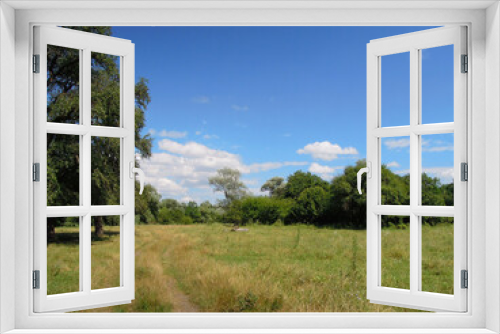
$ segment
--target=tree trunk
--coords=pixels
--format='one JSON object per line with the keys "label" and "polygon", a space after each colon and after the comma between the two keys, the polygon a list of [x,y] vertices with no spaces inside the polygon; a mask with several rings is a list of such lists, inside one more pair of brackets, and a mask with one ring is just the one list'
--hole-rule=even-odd
{"label": "tree trunk", "polygon": [[55,240],[56,233],[55,232],[55,224],[51,222],[48,221],[50,221],[48,218],[47,227],[47,240],[51,241]]}
{"label": "tree trunk", "polygon": [[94,225],[95,233],[96,237],[100,238],[104,236],[103,227],[102,217],[101,216],[97,216],[96,218],[95,216]]}

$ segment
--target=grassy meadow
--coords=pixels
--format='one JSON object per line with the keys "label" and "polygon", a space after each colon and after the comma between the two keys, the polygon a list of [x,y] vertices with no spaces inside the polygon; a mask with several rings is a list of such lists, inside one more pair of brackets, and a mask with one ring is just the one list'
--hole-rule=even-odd
{"label": "grassy meadow", "polygon": [[[231,232],[228,227],[218,224],[206,225],[136,225],[136,287],[135,300],[130,304],[91,310],[91,312],[365,312],[414,311],[400,308],[371,304],[366,298],[366,231],[324,229],[307,226],[272,226],[250,225],[247,232]],[[453,225],[441,224],[434,227],[422,226],[422,286],[425,291],[453,293]],[[78,291],[78,227],[60,227],[56,229],[57,239],[48,245],[48,294]],[[386,286],[407,288],[409,284],[409,229],[383,229],[382,234],[382,284]],[[105,227],[105,237],[92,241],[92,289],[119,286],[119,227]]]}

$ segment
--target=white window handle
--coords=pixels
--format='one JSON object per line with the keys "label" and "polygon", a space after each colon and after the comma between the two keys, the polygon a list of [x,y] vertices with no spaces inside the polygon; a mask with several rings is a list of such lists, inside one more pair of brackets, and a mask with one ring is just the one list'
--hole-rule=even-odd
{"label": "white window handle", "polygon": [[360,169],[357,173],[357,187],[359,194],[362,194],[361,185],[361,178],[363,173],[367,173],[367,178],[371,178],[371,162],[367,162],[367,167],[363,168]]}
{"label": "white window handle", "polygon": [[139,168],[136,168],[134,162],[130,162],[129,167],[130,173],[129,175],[131,179],[134,179],[135,174],[138,174],[139,176],[140,188],[139,194],[142,195],[144,188],[145,173]]}

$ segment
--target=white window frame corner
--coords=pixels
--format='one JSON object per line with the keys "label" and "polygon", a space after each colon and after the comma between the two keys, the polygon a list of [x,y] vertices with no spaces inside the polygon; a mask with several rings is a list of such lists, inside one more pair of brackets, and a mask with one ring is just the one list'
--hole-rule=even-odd
{"label": "white window frame corner", "polygon": [[[500,137],[499,133],[500,85],[500,13],[498,1],[431,2],[400,1],[396,10],[386,1],[372,1],[369,6],[364,2],[333,1],[328,3],[320,1],[275,1],[263,2],[241,1],[230,3],[208,1],[202,5],[195,2],[145,2],[82,1],[77,4],[66,2],[6,0],[0,4],[0,98],[0,205],[0,270],[0,320],[5,320],[0,327],[2,333],[15,328],[14,333],[35,333],[58,328],[69,334],[83,328],[95,334],[127,329],[130,334],[141,323],[143,329],[135,332],[164,328],[187,328],[217,332],[245,332],[245,328],[253,328],[257,332],[283,332],[287,329],[302,328],[299,332],[342,332],[342,328],[351,328],[350,333],[361,332],[412,332],[418,327],[422,333],[448,333],[452,332],[483,333],[500,332],[500,204]],[[360,313],[342,314],[336,313],[314,314],[125,314],[33,314],[31,279],[32,262],[28,261],[32,243],[32,184],[30,178],[33,151],[31,145],[33,133],[31,75],[32,33],[34,25],[174,25],[399,25],[402,21],[406,25],[443,25],[460,24],[468,26],[469,38],[468,117],[469,147],[469,237],[469,311],[464,314],[447,313],[425,314],[366,314]],[[4,189],[3,182],[9,182],[5,171],[13,171],[15,167],[15,212],[2,210],[13,203],[6,198],[13,195]],[[14,232],[15,244],[4,232]],[[13,135],[15,139],[15,146],[5,140]],[[4,162],[14,156],[15,166]],[[4,98],[15,89],[15,98]],[[7,284],[15,279],[15,290]],[[6,126],[13,127],[11,132],[3,132]],[[11,48],[15,31],[15,51]],[[11,223],[15,213],[15,227]],[[135,5],[143,10],[131,9]]]}

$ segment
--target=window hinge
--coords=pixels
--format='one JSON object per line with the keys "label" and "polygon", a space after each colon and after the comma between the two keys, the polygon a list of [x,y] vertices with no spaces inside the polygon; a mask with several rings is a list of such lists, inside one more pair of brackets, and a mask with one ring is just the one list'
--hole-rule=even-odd
{"label": "window hinge", "polygon": [[462,54],[461,57],[461,73],[468,73],[468,55]]}
{"label": "window hinge", "polygon": [[468,181],[468,164],[466,163],[461,163],[461,181]]}
{"label": "window hinge", "polygon": [[461,270],[461,288],[463,289],[467,289],[468,287],[468,271],[466,270]]}
{"label": "window hinge", "polygon": [[33,181],[38,182],[40,181],[40,164],[38,163],[34,163],[33,166]]}
{"label": "window hinge", "polygon": [[32,285],[33,289],[40,289],[40,271],[38,270],[34,270],[32,280],[33,278],[33,283]]}
{"label": "window hinge", "polygon": [[34,54],[33,57],[33,73],[40,73],[40,55],[36,54]]}

